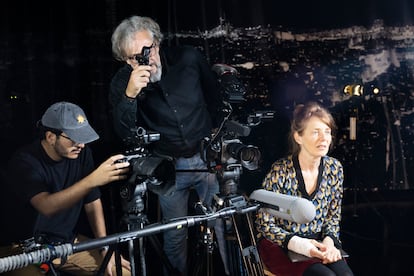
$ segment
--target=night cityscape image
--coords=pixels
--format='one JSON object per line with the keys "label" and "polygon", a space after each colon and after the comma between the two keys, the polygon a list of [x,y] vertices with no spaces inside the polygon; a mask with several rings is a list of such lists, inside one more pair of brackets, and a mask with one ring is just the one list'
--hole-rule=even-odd
{"label": "night cityscape image", "polygon": [[[381,20],[377,20],[368,28],[356,26],[347,28],[306,33],[297,33],[264,27],[236,29],[224,24],[204,34],[201,38],[207,37],[211,61],[216,62],[213,57],[227,57],[226,62],[238,70],[240,79],[246,86],[245,102],[242,109],[248,114],[270,110],[275,110],[275,119],[270,122],[265,121],[252,129],[252,134],[245,140],[264,149],[262,168],[266,171],[275,155],[284,153],[280,147],[285,129],[281,126],[297,101],[312,99],[322,102],[332,111],[338,123],[339,130],[333,154],[342,160],[347,175],[345,183],[347,205],[344,211],[344,239],[349,239],[348,246],[357,240],[366,244],[357,254],[362,254],[349,259],[357,266],[361,265],[361,275],[408,275],[410,270],[398,261],[393,264],[387,254],[395,254],[399,260],[404,259],[410,246],[407,241],[402,241],[410,235],[397,231],[398,219],[409,218],[412,212],[410,208],[413,158],[412,120],[413,102],[413,59],[412,52],[413,26],[387,27]],[[242,187],[248,190],[261,173],[250,175],[248,171],[241,180]],[[350,117],[356,117],[356,138],[350,138]],[[386,258],[388,272],[381,266],[382,262],[373,267],[366,265],[372,258],[373,262]],[[199,34],[176,34],[183,41],[193,41]],[[356,224],[367,230],[362,233],[354,233]],[[392,204],[393,199],[400,201],[397,205]],[[217,53],[213,49],[226,49]],[[383,191],[393,191],[389,195]],[[376,252],[374,257],[371,250]]]}

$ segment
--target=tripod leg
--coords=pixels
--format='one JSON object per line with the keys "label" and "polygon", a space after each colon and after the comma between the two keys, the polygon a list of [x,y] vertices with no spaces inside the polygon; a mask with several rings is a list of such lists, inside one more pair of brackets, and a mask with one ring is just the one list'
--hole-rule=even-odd
{"label": "tripod leg", "polygon": [[133,240],[129,240],[128,243],[128,247],[130,260],[131,270],[131,275],[137,275],[136,272],[135,264],[134,247],[134,242]]}
{"label": "tripod leg", "polygon": [[234,224],[231,217],[227,217],[223,222],[225,231],[224,235],[225,241],[225,258],[227,265],[227,270],[226,272],[230,275],[244,275],[244,268],[241,256],[241,252],[240,248],[236,242],[236,238],[234,232]]}
{"label": "tripod leg", "polygon": [[194,255],[191,255],[190,266],[192,270],[190,275],[197,276],[203,276],[203,275],[207,276],[214,275],[213,257],[214,245],[213,238],[213,234],[212,229],[204,225],[200,227],[197,233],[197,242],[195,251]]}
{"label": "tripod leg", "polygon": [[251,247],[253,250],[249,256],[254,258],[254,264],[253,268],[255,273],[253,274],[256,275],[264,275],[264,267],[259,255],[257,248],[257,245],[255,237],[253,230],[253,223],[251,217],[249,213],[246,213],[245,215],[248,222],[249,235],[251,244],[252,245]]}
{"label": "tripod leg", "polygon": [[110,245],[108,250],[97,273],[96,275],[99,276],[103,276],[105,273],[106,268],[113,254],[115,254],[116,271],[116,275],[120,276],[122,275],[121,256],[119,251],[118,248],[114,249],[114,245]]}
{"label": "tripod leg", "polygon": [[98,271],[96,275],[99,276],[104,275],[105,271],[106,268],[111,257],[113,253],[113,248],[111,247],[110,246],[108,251],[107,251],[105,256],[103,260],[99,270]]}
{"label": "tripod leg", "polygon": [[214,248],[213,235],[211,229],[212,228],[206,227],[204,235],[204,241],[206,248],[206,252],[207,260],[206,258],[207,264],[206,266],[207,270],[207,275],[213,275],[214,271],[213,266],[213,260],[212,256]]}
{"label": "tripod leg", "polygon": [[141,264],[141,274],[142,276],[146,276],[147,272],[146,271],[146,266],[144,244],[144,238],[142,237],[138,239],[139,245],[140,260]]}
{"label": "tripod leg", "polygon": [[247,271],[248,275],[258,275],[262,276],[264,273],[263,265],[260,258],[257,250],[255,238],[254,236],[252,222],[248,213],[245,217],[248,227],[249,232],[248,235],[250,239],[250,246],[244,247],[240,233],[234,215],[232,216],[233,228],[236,234],[239,246],[242,256],[244,265]]}

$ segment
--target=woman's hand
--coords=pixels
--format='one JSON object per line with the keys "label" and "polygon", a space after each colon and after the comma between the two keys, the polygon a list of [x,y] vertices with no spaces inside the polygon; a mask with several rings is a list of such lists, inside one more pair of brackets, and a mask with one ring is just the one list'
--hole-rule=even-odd
{"label": "woman's hand", "polygon": [[322,258],[322,262],[325,264],[332,263],[338,261],[342,259],[342,257],[341,253],[339,249],[335,247],[333,240],[329,237],[325,237],[325,238],[322,243],[323,243],[324,247],[324,258]]}

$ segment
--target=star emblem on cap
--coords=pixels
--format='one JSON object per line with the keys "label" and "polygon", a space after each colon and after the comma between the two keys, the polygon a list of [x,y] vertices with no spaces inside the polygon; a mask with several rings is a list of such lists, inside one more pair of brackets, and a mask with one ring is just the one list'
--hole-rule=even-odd
{"label": "star emblem on cap", "polygon": [[85,120],[85,117],[79,114],[77,117],[77,122],[81,124],[85,122],[86,118]]}

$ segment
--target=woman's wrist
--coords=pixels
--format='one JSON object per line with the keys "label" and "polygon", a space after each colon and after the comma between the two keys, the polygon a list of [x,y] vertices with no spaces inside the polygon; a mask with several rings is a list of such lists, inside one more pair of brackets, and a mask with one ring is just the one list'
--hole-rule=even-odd
{"label": "woman's wrist", "polygon": [[288,243],[288,249],[297,253],[304,255],[308,257],[311,257],[311,252],[310,254],[311,249],[315,247],[311,242],[312,241],[306,238],[302,238],[298,236],[293,236]]}

